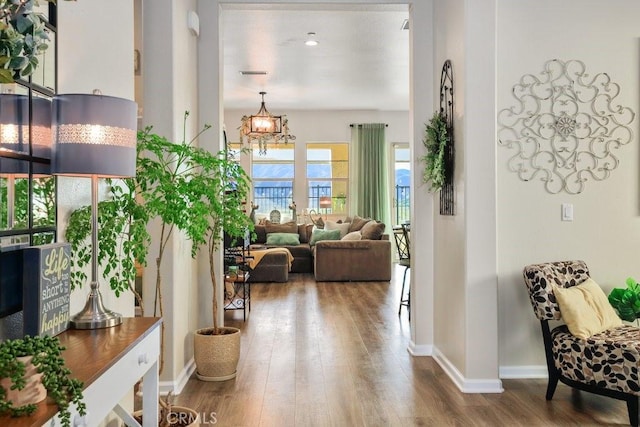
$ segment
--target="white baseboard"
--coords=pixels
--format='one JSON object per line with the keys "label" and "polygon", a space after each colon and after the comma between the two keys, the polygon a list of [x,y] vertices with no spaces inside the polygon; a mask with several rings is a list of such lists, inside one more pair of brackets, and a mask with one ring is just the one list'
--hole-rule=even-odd
{"label": "white baseboard", "polygon": [[434,359],[442,368],[445,372],[452,380],[457,387],[464,393],[502,393],[504,390],[500,379],[466,379],[447,357],[435,347],[433,349],[433,355]]}
{"label": "white baseboard", "polygon": [[187,363],[178,376],[175,381],[160,381],[159,385],[159,389],[160,395],[167,395],[171,390],[175,396],[176,395],[180,394],[184,388],[186,384],[196,368],[194,358],[191,358]]}
{"label": "white baseboard", "polygon": [[515,365],[513,366],[501,366],[499,369],[499,377],[505,379],[543,379],[548,378],[548,371],[546,365]]}
{"label": "white baseboard", "polygon": [[408,349],[407,349],[412,356],[432,356],[433,350],[433,346],[431,345],[416,345],[414,341],[412,339],[409,343]]}

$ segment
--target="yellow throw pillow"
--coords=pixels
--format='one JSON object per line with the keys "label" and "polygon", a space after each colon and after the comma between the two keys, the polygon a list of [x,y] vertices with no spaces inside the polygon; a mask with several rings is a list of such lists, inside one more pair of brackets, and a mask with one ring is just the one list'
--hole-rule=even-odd
{"label": "yellow throw pillow", "polygon": [[573,335],[582,339],[586,339],[595,334],[611,328],[621,326],[622,322],[613,308],[610,304],[606,296],[598,284],[590,278],[589,278],[582,283],[573,287],[565,288],[554,286],[554,293],[559,306],[562,318],[567,325],[569,330]]}

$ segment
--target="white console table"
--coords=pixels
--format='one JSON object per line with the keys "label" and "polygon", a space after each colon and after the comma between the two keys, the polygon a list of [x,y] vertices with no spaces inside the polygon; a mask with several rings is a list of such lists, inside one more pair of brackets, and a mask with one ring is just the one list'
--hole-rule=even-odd
{"label": "white console table", "polygon": [[[87,416],[80,417],[72,412],[72,426],[96,426],[113,410],[124,419],[129,426],[133,419],[118,404],[142,377],[143,381],[143,410],[144,426],[158,426],[158,363],[160,347],[160,331],[161,319],[146,317],[124,318],[122,324],[111,328],[91,330],[68,330],[57,336],[66,348],[63,354],[67,366],[71,371],[73,376],[84,383],[84,398],[87,408]],[[60,427],[56,405],[46,400],[39,404],[32,416],[13,418],[6,416],[0,418],[0,426],[24,427]]]}

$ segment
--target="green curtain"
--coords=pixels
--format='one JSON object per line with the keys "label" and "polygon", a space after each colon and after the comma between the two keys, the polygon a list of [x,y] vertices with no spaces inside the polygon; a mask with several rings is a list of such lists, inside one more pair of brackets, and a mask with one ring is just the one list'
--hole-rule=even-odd
{"label": "green curtain", "polygon": [[368,124],[354,124],[352,131],[352,158],[354,162],[352,170],[353,176],[351,190],[352,198],[351,213],[364,217],[369,217],[384,222],[388,227],[390,223],[389,173],[388,150],[385,134],[386,125],[382,123],[372,123]]}

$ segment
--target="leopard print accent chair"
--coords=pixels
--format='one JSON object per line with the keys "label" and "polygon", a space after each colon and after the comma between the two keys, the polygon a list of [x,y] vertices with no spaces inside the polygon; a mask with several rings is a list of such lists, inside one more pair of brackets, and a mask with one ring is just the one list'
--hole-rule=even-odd
{"label": "leopard print accent chair", "polygon": [[531,303],[535,314],[541,322],[549,379],[546,396],[547,401],[552,399],[558,380],[572,387],[626,401],[631,425],[638,426],[638,398],[640,394],[640,329],[629,325],[625,325],[596,334],[585,340],[573,336],[564,324],[550,330],[549,321],[561,319],[561,313],[553,292],[553,286],[571,287],[580,284],[589,277],[589,271],[585,261],[562,261],[537,264],[526,266],[523,271],[524,281],[528,290]]}

